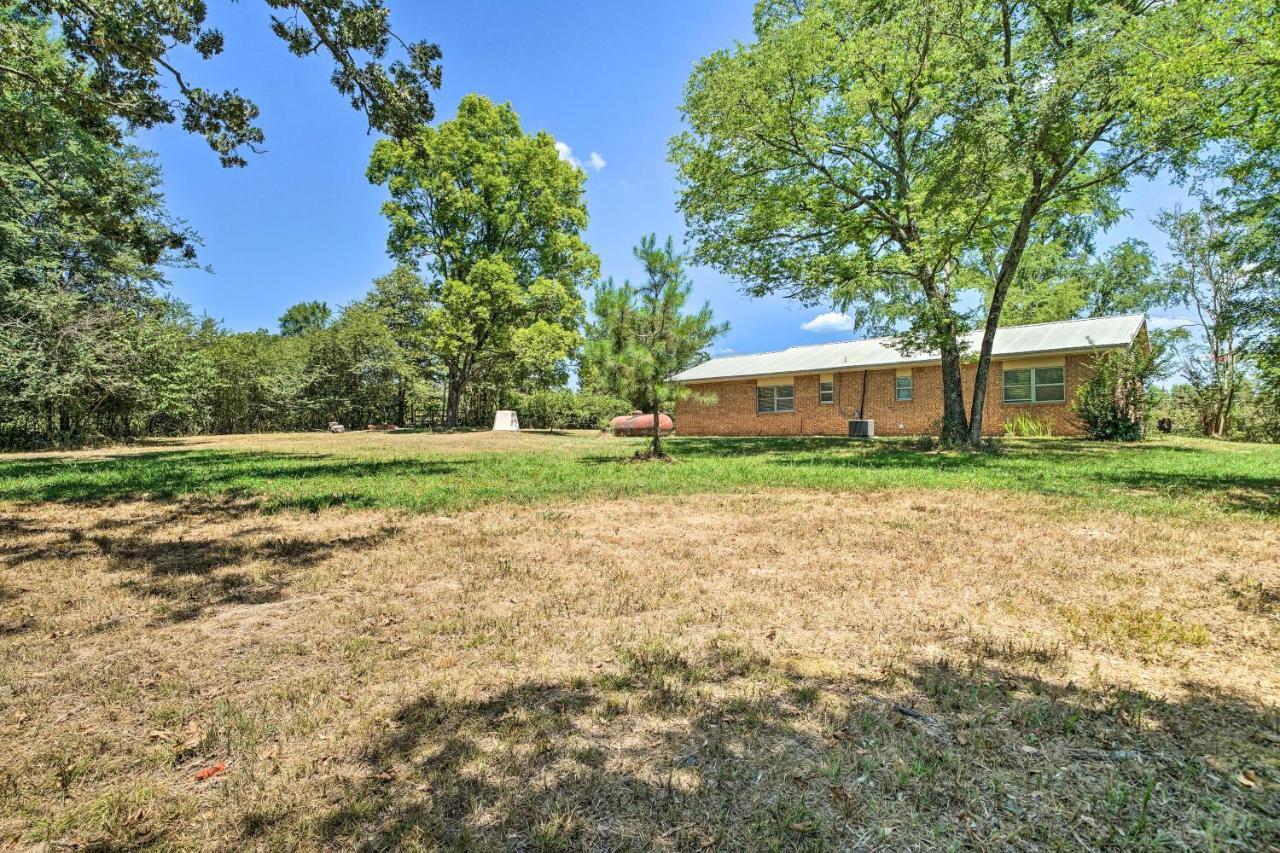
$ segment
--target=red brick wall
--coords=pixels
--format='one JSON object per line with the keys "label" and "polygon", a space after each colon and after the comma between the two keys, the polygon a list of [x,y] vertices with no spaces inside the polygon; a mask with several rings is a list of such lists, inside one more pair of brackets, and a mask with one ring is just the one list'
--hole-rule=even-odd
{"label": "red brick wall", "polygon": [[[677,435],[848,435],[847,421],[855,417],[862,398],[863,370],[834,372],[835,403],[819,404],[819,374],[795,375],[795,413],[756,413],[756,379],[690,384],[695,395],[715,395],[715,403],[703,404],[695,398],[678,402],[675,417]],[[896,368],[867,370],[864,417],[874,420],[877,435],[913,435],[934,432],[942,413],[941,365],[912,367],[913,400],[899,403],[895,398]],[[1070,404],[1084,376],[1090,355],[1074,355],[1065,357],[1066,402],[1062,403],[1003,404],[1003,362],[992,359],[984,410],[983,427],[987,434],[1003,434],[1005,421],[1024,413],[1041,420],[1050,418],[1054,435],[1077,435],[1082,432],[1072,413]],[[965,391],[972,388],[976,365],[967,365],[962,369]]]}

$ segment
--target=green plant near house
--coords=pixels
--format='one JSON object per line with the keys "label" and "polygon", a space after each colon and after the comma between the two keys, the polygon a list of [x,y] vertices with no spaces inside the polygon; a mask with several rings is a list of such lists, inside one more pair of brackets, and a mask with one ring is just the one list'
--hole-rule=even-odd
{"label": "green plant near house", "polygon": [[1049,418],[1038,418],[1026,413],[1020,413],[1004,422],[1004,433],[1006,437],[1051,437],[1053,433],[1053,421]]}
{"label": "green plant near house", "polygon": [[1078,387],[1072,410],[1088,436],[1097,440],[1136,441],[1145,436],[1145,415],[1149,407],[1151,382],[1161,374],[1164,347],[1154,342],[1150,347],[1135,346],[1125,350],[1114,350],[1100,353],[1092,360],[1090,377]]}

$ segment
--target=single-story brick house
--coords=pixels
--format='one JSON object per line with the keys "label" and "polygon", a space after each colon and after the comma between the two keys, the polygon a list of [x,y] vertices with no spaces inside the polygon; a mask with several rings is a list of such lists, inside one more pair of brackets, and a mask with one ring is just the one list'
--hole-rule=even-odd
{"label": "single-story brick house", "polygon": [[[848,435],[851,419],[871,419],[877,435],[913,435],[936,431],[942,412],[941,365],[936,353],[900,353],[892,337],[793,347],[775,352],[714,358],[678,374],[675,378],[696,393],[676,405],[676,432],[686,435]],[[1054,435],[1080,434],[1070,403],[1099,351],[1129,347],[1146,339],[1145,315],[1138,314],[1000,328],[995,338],[984,411],[983,430],[994,435],[1003,432],[1006,421],[1024,412],[1041,421],[1051,421]],[[962,368],[966,391],[971,390],[976,366],[968,363]],[[978,351],[981,332],[969,335],[969,352]]]}

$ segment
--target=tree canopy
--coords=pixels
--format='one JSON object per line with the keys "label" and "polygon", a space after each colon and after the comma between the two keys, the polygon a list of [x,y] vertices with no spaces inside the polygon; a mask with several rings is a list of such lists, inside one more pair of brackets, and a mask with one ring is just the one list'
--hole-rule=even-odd
{"label": "tree canopy", "polygon": [[280,334],[287,337],[301,335],[322,330],[328,326],[332,316],[332,312],[328,305],[321,301],[308,301],[293,305],[282,314],[278,321]]}
{"label": "tree canopy", "polygon": [[[991,347],[1010,289],[1018,279],[1026,250],[1064,222],[1099,220],[1133,174],[1186,165],[1202,138],[1228,72],[1220,65],[1221,43],[1203,27],[1198,4],[972,2],[959,0],[887,5],[869,0],[800,0],[762,3],[756,10],[755,41],[715,53],[698,64],[688,84],[683,111],[690,128],[670,146],[683,185],[681,201],[699,259],[738,278],[750,294],[777,293],[852,309],[860,327],[897,331],[905,347],[937,350],[943,363],[943,435],[947,441],[978,441]],[[961,382],[961,334],[976,326],[984,330],[968,414]]]}
{"label": "tree canopy", "polygon": [[[264,142],[257,105],[234,90],[210,91],[190,79],[188,51],[206,61],[224,51],[224,34],[206,24],[207,4],[201,0],[156,3],[149,0],[24,0],[9,4],[0,21],[0,75],[23,80],[41,92],[44,102],[63,112],[82,131],[104,141],[119,143],[131,131],[181,121],[183,128],[204,137],[225,166],[244,165],[244,151]],[[323,53],[333,61],[332,85],[367,117],[370,129],[401,138],[435,116],[430,92],[441,84],[440,48],[426,41],[406,43],[393,32],[383,0],[261,0],[272,10],[270,28],[297,57]],[[37,155],[40,127],[30,122],[10,126],[2,144],[5,154]],[[66,62],[53,64],[39,61],[52,37]],[[394,45],[403,48],[403,59],[390,59]]]}
{"label": "tree canopy", "polygon": [[597,273],[598,261],[581,237],[588,221],[583,195],[584,171],[558,157],[553,138],[545,132],[525,134],[513,109],[473,94],[463,98],[456,117],[435,127],[424,127],[406,140],[380,140],[375,147],[368,173],[371,181],[386,185],[392,198],[382,208],[390,223],[389,250],[398,261],[422,272],[432,306],[424,324],[446,377],[450,423],[456,423],[457,407],[468,384],[478,376],[503,374],[542,381],[564,376],[569,358],[578,345],[582,304],[579,288]]}
{"label": "tree canopy", "polygon": [[1198,209],[1164,211],[1156,221],[1167,235],[1173,260],[1164,269],[1164,278],[1172,300],[1192,310],[1202,340],[1190,340],[1183,346],[1183,375],[1187,380],[1198,409],[1204,434],[1224,436],[1230,427],[1232,410],[1245,382],[1244,358],[1266,332],[1265,313],[1258,308],[1276,286],[1274,270],[1249,261],[1247,228],[1216,203],[1203,199]]}

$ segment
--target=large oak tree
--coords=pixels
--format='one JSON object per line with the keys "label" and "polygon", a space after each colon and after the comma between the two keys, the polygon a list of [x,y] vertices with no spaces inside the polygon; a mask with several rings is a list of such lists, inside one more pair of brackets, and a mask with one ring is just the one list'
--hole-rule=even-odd
{"label": "large oak tree", "polygon": [[583,195],[585,172],[559,158],[554,139],[548,133],[525,134],[510,105],[498,105],[479,95],[464,97],[456,117],[434,128],[424,127],[406,140],[382,140],[376,144],[368,173],[371,180],[387,186],[392,198],[382,208],[390,221],[389,250],[398,261],[422,272],[432,305],[426,319],[430,350],[443,366],[446,380],[446,425],[457,425],[459,404],[470,382],[478,376],[525,377],[563,380],[566,362],[579,343],[578,326],[583,311],[579,288],[597,275],[598,261],[581,237],[588,221]]}
{"label": "large oak tree", "polygon": [[[992,344],[1010,288],[1018,277],[1026,249],[1063,221],[1088,222],[1094,212],[1110,209],[1130,176],[1182,164],[1198,143],[1214,95],[1221,97],[1220,41],[1203,27],[1200,3],[933,0],[890,4],[874,0],[788,0],[758,6],[754,41],[703,59],[689,81],[683,108],[690,129],[671,143],[683,186],[681,204],[700,260],[737,277],[751,294],[778,293],[853,309],[861,327],[897,331],[905,348],[939,352],[943,369],[943,439],[951,443],[979,442]],[[982,329],[967,409],[962,377],[965,332]]]}

